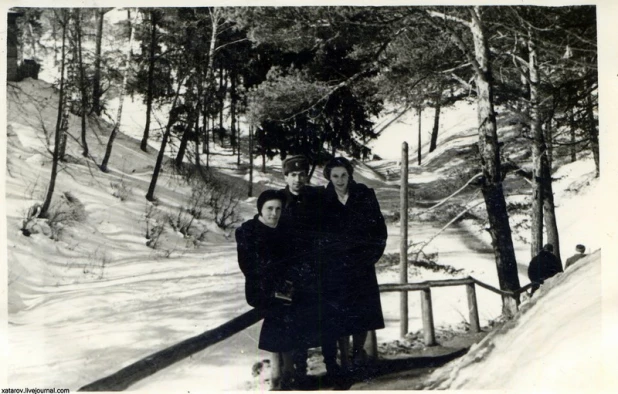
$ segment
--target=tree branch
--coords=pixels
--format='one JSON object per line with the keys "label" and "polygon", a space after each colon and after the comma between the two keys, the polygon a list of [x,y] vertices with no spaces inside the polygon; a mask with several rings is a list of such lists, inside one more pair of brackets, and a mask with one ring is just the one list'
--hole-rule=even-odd
{"label": "tree branch", "polygon": [[456,22],[462,24],[468,28],[471,28],[471,22],[468,21],[454,16],[439,12],[431,10],[427,10],[428,13],[431,17],[435,17]]}
{"label": "tree branch", "polygon": [[[463,41],[463,39],[450,27],[446,23],[441,26],[437,25],[433,20],[432,17],[436,17],[441,18],[446,21],[448,16],[445,14],[429,10],[427,10],[427,13],[424,13],[428,22],[432,25],[439,30],[445,29],[451,36],[454,39],[455,43],[458,47],[465,55],[477,74],[483,74],[481,68],[476,59],[470,52]],[[464,25],[471,29],[471,23],[465,21]]]}

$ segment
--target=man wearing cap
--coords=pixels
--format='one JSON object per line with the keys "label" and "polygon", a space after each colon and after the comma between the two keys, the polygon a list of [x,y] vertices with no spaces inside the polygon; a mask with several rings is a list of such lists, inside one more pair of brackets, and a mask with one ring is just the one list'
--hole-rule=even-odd
{"label": "man wearing cap", "polygon": [[302,155],[288,156],[283,162],[282,167],[286,187],[281,191],[285,197],[280,223],[285,232],[291,238],[289,249],[300,270],[300,283],[295,283],[295,291],[298,303],[296,310],[302,317],[295,320],[301,323],[297,329],[299,342],[305,344],[301,347],[294,352],[295,380],[300,387],[306,381],[307,363],[307,349],[320,346],[319,301],[318,291],[319,287],[318,262],[321,219],[320,210],[320,202],[321,188],[307,186],[309,166],[308,160]]}
{"label": "man wearing cap", "polygon": [[585,246],[581,244],[577,244],[579,245],[576,245],[576,254],[570,257],[566,260],[565,266],[565,270],[570,266],[571,266],[580,259],[585,256],[586,256],[585,251]]}

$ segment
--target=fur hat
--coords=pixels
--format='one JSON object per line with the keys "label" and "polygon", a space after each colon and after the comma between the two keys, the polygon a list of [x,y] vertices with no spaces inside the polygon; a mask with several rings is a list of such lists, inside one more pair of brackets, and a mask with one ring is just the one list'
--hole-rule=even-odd
{"label": "fur hat", "polygon": [[343,167],[347,170],[350,180],[354,179],[353,178],[353,167],[349,160],[343,157],[337,157],[332,159],[328,162],[324,168],[323,173],[326,180],[330,180],[330,175],[333,168],[338,167]]}
{"label": "fur hat", "polygon": [[285,196],[282,192],[277,190],[270,189],[266,190],[259,195],[257,202],[258,214],[261,214],[261,210],[264,204],[268,201],[277,199],[281,201],[282,205],[284,204],[285,200]]}
{"label": "fur hat", "polygon": [[293,155],[288,157],[283,161],[282,166],[284,175],[286,175],[290,172],[295,171],[305,171],[307,174],[309,170],[309,165],[308,161],[306,157],[302,155]]}

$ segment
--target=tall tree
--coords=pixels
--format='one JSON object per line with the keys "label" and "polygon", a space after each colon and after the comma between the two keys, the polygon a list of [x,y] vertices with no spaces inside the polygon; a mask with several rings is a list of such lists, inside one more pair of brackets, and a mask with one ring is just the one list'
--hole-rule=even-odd
{"label": "tall tree", "polygon": [[[490,226],[489,230],[492,240],[500,288],[504,290],[515,290],[520,287],[510,225],[502,183],[501,164],[497,130],[496,115],[494,108],[494,83],[491,65],[491,55],[487,41],[486,30],[483,19],[483,12],[488,9],[476,6],[460,9],[453,13],[442,12],[432,9],[426,10],[430,19],[442,22],[434,22],[435,26],[449,33],[454,41],[472,66],[474,71],[474,79],[477,95],[479,150],[481,160],[482,180],[481,189],[485,203]],[[510,297],[503,296],[503,314],[511,316],[515,313],[517,308]],[[472,46],[465,42],[457,28],[463,28],[471,36]],[[468,15],[462,14],[467,11]],[[453,23],[458,26],[454,28]]]}
{"label": "tall tree", "polygon": [[128,10],[128,18],[129,40],[126,52],[126,56],[121,87],[119,93],[119,103],[116,116],[116,120],[108,141],[104,157],[100,166],[101,171],[106,172],[108,171],[108,163],[111,156],[113,145],[119,129],[122,117],[122,113],[125,94],[130,67],[130,62],[131,58],[130,53],[133,44],[134,32],[131,14],[130,10]]}
{"label": "tall tree", "polygon": [[157,157],[150,184],[145,198],[149,201],[155,201],[155,196],[154,194],[163,162],[168,141],[169,140],[173,124],[177,121],[178,111],[177,105],[180,94],[180,90],[184,83],[185,76],[183,76],[178,79],[176,92],[172,103],[171,108],[159,151]]}
{"label": "tall tree", "polygon": [[157,28],[160,11],[156,9],[150,9],[147,11],[150,33],[148,51],[149,56],[148,61],[147,89],[146,96],[146,117],[145,126],[142,139],[140,145],[140,149],[145,152],[147,152],[153,102],[154,96],[154,88],[155,62],[156,60],[155,55],[158,47],[157,32]]}
{"label": "tall tree", "polygon": [[441,103],[441,98],[437,98],[434,105],[434,122],[431,135],[429,151],[430,153],[434,151],[437,147],[437,142],[439,130],[440,121]]}
{"label": "tall tree", "polygon": [[528,28],[528,54],[529,60],[528,65],[529,103],[530,129],[532,133],[532,149],[533,177],[532,184],[533,188],[531,218],[531,228],[532,234],[531,241],[531,257],[535,256],[541,251],[543,243],[543,210],[544,190],[543,183],[544,167],[547,166],[547,151],[545,145],[541,122],[539,82],[536,46],[536,41],[533,37],[532,28]]}
{"label": "tall tree", "polygon": [[[541,248],[543,241],[543,218],[548,242],[554,246],[554,253],[560,259],[560,243],[554,203],[552,180],[553,142],[552,123],[558,111],[563,111],[569,127],[574,128],[573,109],[575,93],[573,87],[580,84],[581,72],[573,73],[573,70],[581,69],[581,62],[572,60],[573,52],[580,53],[579,49],[571,48],[565,39],[564,28],[571,29],[569,20],[573,17],[574,13],[586,15],[588,10],[568,7],[548,11],[544,8],[528,7],[510,7],[498,22],[503,36],[503,53],[507,53],[512,58],[525,82],[525,87],[519,94],[530,99],[521,103],[528,111],[522,118],[527,119],[531,135],[533,172],[533,197],[531,214],[532,228],[531,254],[536,255]],[[585,35],[568,29],[567,37],[572,34],[580,38]],[[519,56],[515,48],[525,47],[525,51]],[[590,19],[583,24],[583,33],[589,27]]]}
{"label": "tall tree", "polygon": [[61,63],[58,99],[58,106],[54,146],[50,179],[49,185],[43,205],[39,213],[39,217],[45,218],[48,216],[55,188],[56,179],[58,172],[58,166],[60,159],[60,149],[63,136],[66,132],[68,125],[69,109],[66,101],[65,92],[65,69],[67,57],[66,56],[66,41],[70,14],[68,9],[53,10],[56,18],[59,22],[62,31],[61,46]]}
{"label": "tall tree", "polygon": [[[259,129],[264,130],[264,135],[255,141],[261,144],[266,142],[268,146],[259,147],[261,151],[270,151],[283,157],[290,153],[301,153],[307,156],[312,163],[312,167],[328,158],[333,150],[344,152],[359,158],[367,155],[369,150],[364,144],[376,137],[371,117],[379,112],[382,102],[377,96],[377,90],[369,82],[369,78],[379,70],[373,63],[384,47],[373,48],[365,54],[355,53],[355,45],[363,40],[368,33],[355,26],[342,9],[319,7],[308,7],[303,9],[289,8],[271,9],[263,8],[249,10],[248,35],[262,51],[262,59],[268,59],[261,75],[262,81],[250,94],[249,109],[258,119]],[[371,57],[371,62],[364,59]]]}
{"label": "tall tree", "polygon": [[92,112],[99,116],[101,115],[103,107],[101,100],[103,93],[101,78],[102,70],[101,72],[102,58],[102,43],[104,24],[104,20],[105,14],[112,10],[114,8],[98,8],[96,11],[96,34],[94,68],[94,74],[92,84],[93,88],[92,99]]}
{"label": "tall tree", "polygon": [[417,156],[417,160],[419,167],[421,164],[422,157],[421,154],[421,139],[422,129],[421,125],[422,119],[421,120],[422,112],[422,107],[418,105],[417,109],[418,123],[418,139]]}
{"label": "tall tree", "polygon": [[81,127],[81,133],[82,155],[88,158],[89,150],[86,138],[86,120],[88,109],[88,93],[86,77],[86,66],[83,59],[82,39],[83,35],[82,20],[82,10],[79,8],[74,8],[72,15],[73,19],[74,37],[73,43],[75,54],[73,58],[77,60],[77,64],[79,75],[79,86],[81,109],[80,107]]}

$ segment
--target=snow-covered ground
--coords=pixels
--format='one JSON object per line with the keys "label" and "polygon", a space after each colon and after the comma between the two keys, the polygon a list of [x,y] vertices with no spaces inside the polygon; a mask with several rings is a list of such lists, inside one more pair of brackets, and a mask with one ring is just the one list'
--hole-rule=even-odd
{"label": "snow-covered ground", "polygon": [[[82,203],[86,214],[82,221],[65,228],[57,242],[42,234],[22,235],[20,229],[27,210],[43,198],[48,182],[51,160],[40,124],[53,131],[55,96],[45,82],[28,80],[16,85],[23,92],[9,91],[6,192],[8,276],[8,387],[66,387],[73,390],[116,371],[141,358],[218,325],[248,310],[243,293],[244,280],[237,266],[235,245],[231,229],[223,230],[204,220],[205,240],[195,243],[168,229],[159,249],[146,247],[145,231],[148,211],[153,205],[144,199],[156,153],[139,151],[139,124],[126,132],[138,140],[122,135],[115,142],[109,174],[101,173],[92,161],[83,159],[67,166],[58,176],[56,196],[68,191]],[[251,374],[251,365],[269,356],[256,348],[259,324],[135,384],[133,389],[203,392],[215,390],[265,389]],[[569,255],[576,243],[585,243],[590,251],[601,248],[597,224],[600,191],[590,158],[562,168],[555,188],[564,257]],[[449,228],[429,245],[425,252],[438,254],[438,263],[463,269],[462,275],[470,275],[497,287],[496,271],[486,232],[465,221],[458,227]],[[467,314],[467,301],[463,287],[437,289],[432,293],[436,326],[459,324]],[[172,212],[185,204],[191,189],[168,169],[160,177],[155,194],[160,201],[155,208]],[[382,297],[387,327],[377,333],[379,343],[399,338],[399,295],[389,292]],[[213,148],[210,165],[241,184],[248,179],[245,169],[236,167],[231,151]],[[370,167],[382,164],[358,165],[358,180],[378,189],[378,196],[391,199],[399,193]],[[477,296],[483,326],[500,314],[500,297],[479,288]],[[469,128],[456,128],[457,119],[474,119],[474,107],[465,106],[442,115],[450,126],[444,135],[468,138]],[[99,164],[110,127],[102,126],[87,136],[94,160]],[[265,187],[283,187],[277,161],[269,162],[266,174],[256,172],[254,179]],[[441,226],[412,222],[409,231],[414,243],[430,239]],[[521,285],[528,283],[525,268],[530,258],[528,245],[516,243]],[[420,295],[410,294],[410,331],[420,330]],[[399,252],[399,227],[390,223],[387,253]],[[445,277],[438,273],[410,270],[410,282]],[[244,220],[253,215],[255,198],[249,198],[240,204]],[[123,183],[129,193],[125,202],[114,196],[113,183]],[[378,279],[384,284],[398,281],[395,271],[383,271]],[[69,141],[68,153],[80,159],[80,150],[75,141]],[[74,117],[70,122],[72,135],[79,136],[78,123]],[[462,143],[459,138],[441,146],[445,153],[450,144]],[[316,170],[315,184],[323,184],[320,171]],[[411,182],[423,183],[422,179],[410,178]],[[436,176],[426,172],[427,181]],[[127,122],[136,120],[127,114]]]}

